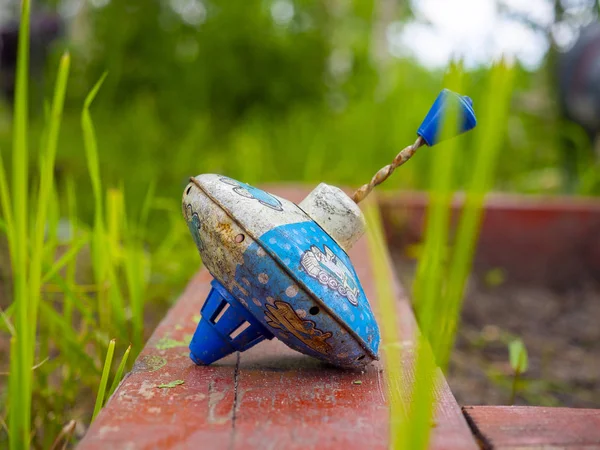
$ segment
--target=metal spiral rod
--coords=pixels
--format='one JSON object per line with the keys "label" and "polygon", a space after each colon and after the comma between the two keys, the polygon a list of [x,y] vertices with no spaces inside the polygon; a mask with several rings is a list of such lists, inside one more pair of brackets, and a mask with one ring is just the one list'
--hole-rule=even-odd
{"label": "metal spiral rod", "polygon": [[423,138],[420,135],[413,144],[403,149],[394,159],[392,163],[382,168],[374,175],[369,183],[362,186],[358,189],[355,192],[352,196],[353,201],[358,204],[361,201],[372,191],[374,187],[385,181],[394,171],[398,167],[408,161],[425,142]]}

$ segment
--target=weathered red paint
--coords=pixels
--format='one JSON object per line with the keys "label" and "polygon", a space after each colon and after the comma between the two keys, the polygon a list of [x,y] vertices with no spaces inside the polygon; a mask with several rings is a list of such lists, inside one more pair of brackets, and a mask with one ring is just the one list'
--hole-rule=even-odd
{"label": "weathered red paint", "polygon": [[[487,200],[476,257],[476,267],[480,270],[503,268],[511,281],[537,282],[556,287],[575,283],[584,278],[600,278],[600,201],[593,199],[504,195],[493,195]],[[392,193],[379,196],[387,235],[391,245],[401,247],[421,241],[427,197],[424,193]],[[455,220],[464,200],[458,196],[453,204]]]}
{"label": "weathered red paint", "polygon": [[526,449],[535,448],[585,449],[600,448],[600,410],[587,409],[534,407],[512,406],[470,406],[464,408],[464,412],[472,426],[484,449]]}
{"label": "weathered red paint", "polygon": [[[204,269],[191,282],[182,296],[156,330],[138,359],[133,371],[127,376],[96,420],[79,446],[83,450],[106,448],[138,449],[157,448],[265,449],[274,448],[365,449],[387,449],[389,430],[389,414],[383,361],[369,366],[364,373],[340,370],[293,351],[277,340],[264,342],[241,354],[233,355],[208,367],[196,367],[187,356],[186,338],[193,333],[196,325],[194,321],[209,290],[210,275]],[[477,449],[476,443],[461,412],[441,373],[435,390],[438,404],[431,447],[442,449]],[[410,350],[416,327],[410,306],[400,288],[396,285],[399,340],[406,351],[399,352],[407,379],[412,376],[412,358]],[[376,315],[378,310],[366,240],[362,238],[353,248],[350,255]],[[272,189],[278,194],[294,201],[302,199],[308,192],[296,189]],[[157,385],[180,379],[185,383],[172,388],[159,389]]]}
{"label": "weathered red paint", "polygon": [[[381,361],[366,367],[364,373],[337,370],[305,357],[299,357],[277,341],[272,341],[240,355],[238,390],[239,407],[236,413],[234,440],[236,446],[247,448],[306,448],[387,449],[389,432],[389,414],[384,370],[385,364]],[[474,440],[441,373],[436,390],[438,401],[438,411],[431,448],[460,449],[476,448]],[[403,359],[406,379],[411,379],[413,366],[411,350],[416,324],[409,305],[398,286],[396,285],[399,339],[403,344],[404,352],[398,351],[398,356]],[[364,239],[356,243],[356,253],[352,254],[355,268],[371,301],[375,314],[379,313],[374,292],[372,267],[367,258],[368,250]],[[362,384],[354,384],[357,379]]]}
{"label": "weathered red paint", "polygon": [[[156,330],[137,360],[133,369],[126,377],[94,423],[79,448],[174,448],[186,441],[190,444],[210,441],[215,448],[224,448],[229,445],[234,387],[234,377],[236,358],[232,356],[221,362],[198,371],[189,359],[185,335],[192,333],[195,326],[193,316],[198,314],[198,306],[207,293],[211,276],[205,271],[201,271],[191,282],[183,295]],[[156,386],[178,379],[184,380],[185,384],[169,389]]]}

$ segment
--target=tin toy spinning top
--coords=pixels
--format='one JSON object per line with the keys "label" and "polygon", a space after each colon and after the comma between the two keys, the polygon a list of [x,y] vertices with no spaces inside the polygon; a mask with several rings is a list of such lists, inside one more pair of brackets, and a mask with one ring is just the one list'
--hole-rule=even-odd
{"label": "tin toy spinning top", "polygon": [[458,103],[460,126],[456,134],[472,129],[476,122],[471,100],[445,89],[440,94],[418,130],[415,143],[401,151],[391,164],[378,171],[369,183],[361,187],[350,197],[338,188],[321,183],[298,205],[244,183],[221,175],[205,174],[192,178],[183,194],[183,213],[204,264],[214,278],[211,290],[201,311],[201,319],[189,347],[191,359],[198,365],[208,365],[236,351],[244,351],[265,339],[278,338],[293,349],[340,367],[361,368],[376,359],[380,338],[376,321],[347,252],[364,232],[365,223],[359,204],[375,186],[387,179],[396,168],[405,162],[423,145],[432,146],[438,142],[441,119],[451,100]]}

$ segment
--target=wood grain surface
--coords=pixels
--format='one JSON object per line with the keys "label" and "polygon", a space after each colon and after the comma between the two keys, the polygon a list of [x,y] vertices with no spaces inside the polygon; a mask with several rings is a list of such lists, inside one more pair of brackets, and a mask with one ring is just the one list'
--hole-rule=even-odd
{"label": "wood grain surface", "polygon": [[[209,291],[211,276],[206,270],[199,270],[175,305],[157,328],[133,367],[93,424],[78,447],[83,450],[106,448],[123,449],[175,448],[180,449],[311,449],[386,449],[389,441],[389,409],[384,360],[357,372],[338,369],[296,352],[277,340],[265,341],[243,353],[232,355],[210,366],[196,367],[188,357],[187,343],[195,329],[201,307]],[[432,429],[431,449],[477,449],[477,444],[441,372],[436,386],[437,412]],[[404,373],[401,383],[409,383],[413,376],[412,343],[417,328],[409,302],[396,280],[395,289],[399,346],[398,357],[402,359]],[[377,317],[379,312],[366,238],[362,238],[349,254]],[[277,188],[270,191],[297,202],[307,194],[307,189]],[[183,384],[170,388],[157,388],[157,385],[183,379]]]}
{"label": "wood grain surface", "polygon": [[513,406],[470,406],[463,409],[481,443],[483,448],[490,449],[600,449],[600,410],[592,409],[560,408]]}

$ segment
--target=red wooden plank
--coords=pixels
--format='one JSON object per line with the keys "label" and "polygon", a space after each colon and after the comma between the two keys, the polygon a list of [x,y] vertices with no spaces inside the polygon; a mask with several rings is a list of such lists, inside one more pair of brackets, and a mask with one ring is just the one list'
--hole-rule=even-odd
{"label": "red wooden plank", "polygon": [[[208,292],[210,275],[202,270],[154,333],[141,355],[133,371],[124,381],[94,423],[80,445],[80,449],[117,448],[196,448],[202,446],[217,449],[232,448],[257,449],[284,448],[355,449],[387,449],[389,431],[389,411],[383,362],[371,365],[363,373],[340,370],[293,351],[277,340],[263,342],[247,351],[207,367],[195,367],[187,357],[186,338],[196,329],[192,317],[197,315]],[[450,449],[477,449],[476,443],[464,418],[441,373],[435,390],[438,403],[431,448]],[[412,340],[417,327],[409,304],[397,283],[396,286],[399,339],[403,351],[398,353],[404,362],[405,378],[412,379]],[[379,313],[366,239],[362,238],[353,249],[350,254],[375,314]],[[306,194],[305,190],[279,188],[270,190],[297,202]],[[184,384],[170,389],[158,389],[157,385],[178,379],[184,380]],[[156,369],[158,358],[164,358],[165,365]]]}
{"label": "red wooden plank", "polygon": [[600,448],[600,410],[586,409],[533,407],[512,406],[470,406],[464,408],[465,414],[475,432],[481,441],[484,448],[502,449],[521,448],[558,448],[565,449]]}
{"label": "red wooden plank", "polygon": [[[290,449],[303,448],[386,449],[388,444],[389,428],[389,414],[383,361],[368,366],[364,372],[339,371],[290,350],[282,343],[272,341],[240,355],[234,443],[238,446],[251,449],[280,448]],[[470,431],[441,373],[436,390],[438,410],[431,448],[458,449],[477,448]],[[412,381],[412,342],[416,326],[409,304],[396,285],[399,339],[403,348],[398,354],[404,360],[405,378]],[[366,240],[362,238],[349,253],[375,314],[379,314],[374,287]],[[354,380],[360,380],[361,384],[354,384]]]}
{"label": "red wooden plank", "polygon": [[[227,448],[230,444],[235,387],[234,381],[237,358],[234,354],[214,365],[198,370],[189,359],[187,343],[196,326],[194,318],[210,289],[211,274],[203,270],[191,281],[183,295],[157,328],[136,361],[133,369],[126,377],[97,418],[80,444],[80,449],[96,449],[113,448],[118,449],[177,448],[183,443],[194,449],[198,443],[209,442],[216,448]],[[183,379],[184,384],[171,388],[158,388],[157,385]]]}
{"label": "red wooden plank", "polygon": [[[489,197],[486,204],[476,258],[476,266],[480,271],[499,267],[505,269],[510,279],[514,281],[538,282],[547,285],[559,287],[565,284],[571,285],[581,279],[600,277],[600,239],[596,239],[600,232],[600,200],[579,198],[523,196],[498,194]],[[387,235],[392,246],[399,248],[422,240],[423,221],[427,200],[426,194],[412,192],[383,196],[380,201]],[[455,212],[461,210],[463,199],[458,195],[453,205]]]}

